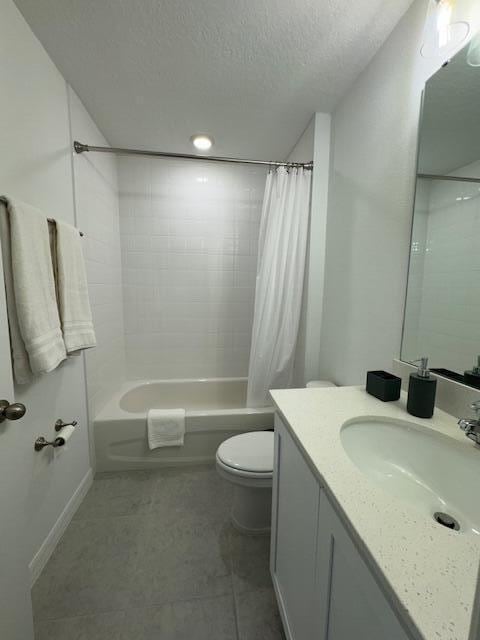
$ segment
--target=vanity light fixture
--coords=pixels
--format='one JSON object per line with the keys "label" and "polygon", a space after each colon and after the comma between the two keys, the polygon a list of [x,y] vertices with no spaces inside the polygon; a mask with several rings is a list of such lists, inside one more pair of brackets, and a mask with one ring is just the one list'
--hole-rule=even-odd
{"label": "vanity light fixture", "polygon": [[425,58],[442,58],[447,59],[466,38],[470,29],[468,22],[456,20],[456,10],[457,0],[430,0],[427,15],[424,33],[424,41],[421,50],[421,55]]}
{"label": "vanity light fixture", "polygon": [[207,151],[213,146],[214,142],[213,138],[206,134],[194,134],[190,139],[195,148],[201,151]]}

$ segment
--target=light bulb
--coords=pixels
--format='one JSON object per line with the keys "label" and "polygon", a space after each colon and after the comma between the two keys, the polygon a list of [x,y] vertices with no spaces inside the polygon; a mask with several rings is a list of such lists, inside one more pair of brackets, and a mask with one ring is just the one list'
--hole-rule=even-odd
{"label": "light bulb", "polygon": [[213,139],[211,136],[204,134],[196,134],[191,137],[191,141],[198,150],[205,151],[209,150],[213,144]]}

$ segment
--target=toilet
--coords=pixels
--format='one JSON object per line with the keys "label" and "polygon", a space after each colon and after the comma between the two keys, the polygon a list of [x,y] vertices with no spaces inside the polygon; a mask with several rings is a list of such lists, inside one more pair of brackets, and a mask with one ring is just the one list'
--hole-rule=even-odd
{"label": "toilet", "polygon": [[[218,447],[216,455],[216,465],[219,475],[234,485],[234,495],[231,510],[231,521],[236,528],[244,533],[253,534],[269,533],[271,525],[271,510],[272,484],[274,460],[274,431],[255,431],[234,436],[226,440]],[[325,388],[337,386],[330,381],[324,380],[312,380],[305,385],[309,388]]]}
{"label": "toilet", "polygon": [[256,431],[233,436],[222,443],[219,447],[216,454],[216,465],[219,475],[234,485],[234,494],[231,510],[231,519],[234,526],[242,532],[250,534],[260,534],[269,532],[271,523],[271,504],[274,449],[274,431]]}

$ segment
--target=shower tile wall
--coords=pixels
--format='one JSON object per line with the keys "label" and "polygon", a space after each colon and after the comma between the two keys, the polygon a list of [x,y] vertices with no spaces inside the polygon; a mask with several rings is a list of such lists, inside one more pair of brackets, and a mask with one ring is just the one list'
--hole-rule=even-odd
{"label": "shower tile wall", "polygon": [[[403,359],[413,360],[423,354],[429,355],[431,366],[449,368],[461,372],[473,365],[480,350],[478,346],[480,333],[477,320],[480,309],[480,304],[474,294],[478,286],[480,263],[476,242],[480,228],[480,197],[478,184],[461,182],[432,181],[420,187],[420,217],[415,210],[413,242],[413,258],[410,269],[404,344],[402,354]],[[458,170],[457,175],[472,176],[479,175],[480,161]]]}
{"label": "shower tile wall", "polygon": [[476,295],[480,265],[476,242],[480,228],[480,197],[477,184],[434,181],[431,190],[423,280],[423,297],[419,320],[419,342],[427,354],[431,354],[432,366],[451,368],[460,372],[471,367],[476,362],[480,334],[478,323],[480,304]]}
{"label": "shower tile wall", "polygon": [[119,164],[121,233],[127,372],[129,378],[219,377],[247,376],[253,314],[258,233],[265,178],[264,168],[233,165],[216,165],[198,162],[121,158]]}

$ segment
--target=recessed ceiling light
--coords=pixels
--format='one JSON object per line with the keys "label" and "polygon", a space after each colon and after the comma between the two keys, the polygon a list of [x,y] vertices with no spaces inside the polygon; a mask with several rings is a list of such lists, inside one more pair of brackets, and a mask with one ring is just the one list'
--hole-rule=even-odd
{"label": "recessed ceiling light", "polygon": [[191,137],[191,141],[195,147],[199,150],[205,151],[209,150],[212,146],[214,142],[213,138],[206,134],[196,134]]}

